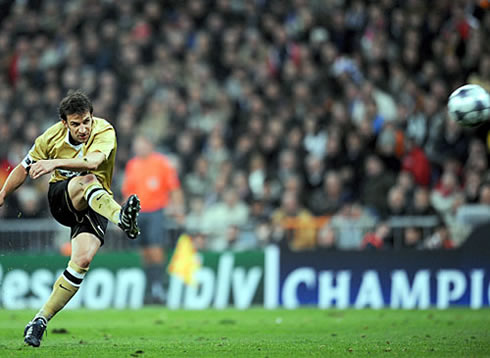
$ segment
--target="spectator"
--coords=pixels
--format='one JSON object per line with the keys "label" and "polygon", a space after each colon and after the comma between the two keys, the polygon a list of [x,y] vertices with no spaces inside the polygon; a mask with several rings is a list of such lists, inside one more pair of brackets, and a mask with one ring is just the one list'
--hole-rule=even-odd
{"label": "spectator", "polygon": [[20,218],[30,219],[42,217],[42,205],[41,207],[42,200],[40,196],[38,191],[33,187],[28,186],[23,188],[17,192],[18,203],[19,205],[17,217]]}
{"label": "spectator", "polygon": [[481,185],[482,179],[481,175],[477,171],[468,169],[469,170],[465,170],[464,191],[467,203],[476,203],[479,198],[479,190]]}
{"label": "spectator", "polygon": [[326,147],[325,168],[328,170],[338,170],[342,167],[343,163],[343,158],[341,144],[341,139],[339,134],[332,131],[331,130],[328,138]]}
{"label": "spectator", "polygon": [[321,129],[317,119],[312,117],[305,118],[304,131],[305,135],[303,140],[303,144],[306,150],[312,155],[321,158],[325,155],[326,145],[327,139],[327,135],[324,130]]}
{"label": "spectator", "polygon": [[322,187],[324,177],[325,169],[322,161],[320,157],[317,157],[313,155],[307,155],[305,162],[304,179],[305,185],[305,189],[310,192],[314,191]]}
{"label": "spectator", "polygon": [[193,171],[184,177],[184,188],[188,195],[195,196],[203,196],[209,193],[212,187],[212,183],[211,178],[208,171],[208,162],[204,157],[200,156],[195,159]]}
{"label": "spectator", "polygon": [[313,249],[316,244],[316,227],[314,219],[310,212],[300,206],[296,193],[292,192],[285,192],[282,197],[281,206],[272,213],[271,221],[273,229],[273,238],[276,242],[280,242],[284,245],[292,250],[302,250]]}
{"label": "spectator", "polygon": [[189,209],[185,220],[184,227],[186,231],[192,235],[197,234],[201,234],[205,232],[204,211],[205,207],[204,206],[204,202],[203,198],[198,196],[190,197],[189,204]]}
{"label": "spectator", "polygon": [[292,150],[286,149],[280,153],[279,166],[277,172],[278,178],[283,185],[286,181],[289,176],[298,174],[298,159],[295,153]]}
{"label": "spectator", "polygon": [[394,183],[394,178],[391,173],[385,170],[384,166],[379,157],[375,155],[370,155],[365,162],[365,176],[363,182],[361,182],[361,202],[376,215],[382,215],[387,209],[386,193],[387,193]]}
{"label": "spectator", "polygon": [[433,206],[439,214],[444,215],[450,210],[456,195],[460,192],[458,180],[456,175],[451,171],[445,171],[442,176],[440,184],[432,191],[431,196],[431,202]]}
{"label": "spectator", "polygon": [[413,138],[405,137],[405,143],[406,153],[404,157],[402,163],[402,169],[408,171],[413,174],[416,184],[424,186],[429,186],[431,178],[431,170],[429,161],[426,156],[422,149],[418,146]]}
{"label": "spectator", "polygon": [[360,249],[363,238],[365,234],[374,224],[374,220],[362,207],[359,203],[353,202],[355,203],[345,203],[339,213],[334,216],[329,224],[335,230],[336,244],[336,248],[344,250],[356,250]]}
{"label": "spectator", "polygon": [[248,135],[244,134],[239,136],[236,143],[235,149],[232,153],[232,159],[235,164],[236,168],[246,168],[251,159],[253,149],[253,143],[252,137]]}
{"label": "spectator", "polygon": [[432,206],[430,200],[430,193],[427,188],[422,187],[418,187],[415,191],[411,205],[408,210],[408,214],[415,216],[427,216],[436,215],[436,211]]}
{"label": "spectator", "polygon": [[456,214],[456,218],[460,221],[473,228],[479,225],[486,223],[490,220],[490,183],[485,183],[481,185],[479,190],[478,203],[474,204],[463,205],[459,206]]}
{"label": "spectator", "polygon": [[471,225],[465,222],[464,216],[459,216],[460,209],[466,205],[465,197],[463,192],[458,192],[454,197],[450,210],[443,216],[441,218],[440,222],[445,223],[450,232],[450,236],[454,246],[459,246],[466,238],[469,234],[471,230]]}
{"label": "spectator", "polygon": [[483,174],[488,168],[488,163],[487,154],[483,142],[477,139],[474,139],[469,142],[468,158],[465,164],[465,168],[468,170],[472,170],[478,172],[476,173]]}
{"label": "spectator", "polygon": [[232,173],[231,183],[232,187],[236,190],[240,200],[246,203],[250,203],[252,199],[252,194],[249,188],[247,174],[243,171],[238,170]]}
{"label": "spectator", "polygon": [[442,165],[446,158],[455,158],[461,162],[464,162],[468,151],[468,142],[462,128],[454,121],[448,118],[447,118],[442,132],[438,136],[431,150],[432,151],[431,156],[429,159],[435,163]]}
{"label": "spectator", "polygon": [[[387,210],[384,214],[384,219],[388,220],[391,218],[399,218],[399,217],[407,214],[407,205],[406,200],[405,193],[401,187],[397,186],[393,186],[389,191],[387,197],[388,197],[387,204]],[[393,240],[396,240],[403,235],[403,228],[395,227],[391,231]],[[397,246],[397,242],[391,241],[390,243],[395,247]]]}
{"label": "spectator", "polygon": [[244,202],[240,201],[237,192],[231,188],[227,188],[224,192],[223,198],[218,201],[207,208],[204,213],[205,233],[207,237],[206,247],[211,250],[221,250],[225,249],[229,246],[230,242],[236,239],[237,233],[235,228],[240,228],[245,225],[248,219],[249,212],[248,208]]}
{"label": "spectator", "polygon": [[400,160],[396,152],[396,132],[392,125],[388,123],[383,129],[377,139],[376,145],[379,157],[383,161],[385,168],[395,174],[399,172],[401,165]]}
{"label": "spectator", "polygon": [[327,225],[326,225],[320,230],[319,231],[317,241],[317,247],[323,249],[335,249],[336,245],[336,235],[335,231],[331,226]]}
{"label": "spectator", "polygon": [[249,174],[248,178],[249,186],[254,197],[261,198],[264,194],[265,187],[265,182],[267,173],[263,157],[257,153],[251,158],[250,163]]}
{"label": "spectator", "polygon": [[268,222],[268,218],[270,214],[263,201],[259,200],[253,200],[250,206],[249,218],[246,224],[242,228],[241,232],[239,234],[233,249],[242,249],[246,248],[251,249],[257,247],[265,247],[270,241],[271,230],[270,225]]}
{"label": "spectator", "polygon": [[358,198],[360,189],[357,183],[361,183],[363,179],[363,167],[366,153],[364,152],[364,148],[361,137],[357,132],[353,131],[347,133],[346,143],[345,164],[342,171],[343,175],[342,176],[346,185],[352,192],[353,197]]}
{"label": "spectator", "polygon": [[205,153],[204,155],[208,162],[209,166],[208,172],[212,180],[215,180],[220,173],[221,166],[224,162],[228,160],[230,155],[225,145],[224,140],[221,134],[215,129],[210,135],[209,142],[205,149]]}
{"label": "spectator", "polygon": [[437,227],[434,233],[430,236],[424,239],[423,244],[423,248],[428,249],[451,249],[455,247],[451,239],[449,230],[444,223]]}
{"label": "spectator", "polygon": [[406,249],[422,249],[423,247],[422,237],[422,233],[420,229],[415,227],[408,227],[404,229],[403,234],[403,248]]}
{"label": "spectator", "polygon": [[195,141],[192,134],[188,131],[184,131],[178,135],[175,147],[175,154],[180,160],[182,164],[181,168],[181,172],[179,174],[180,178],[184,178],[189,174],[192,169],[192,162],[196,155]]}
{"label": "spectator", "polygon": [[314,214],[318,216],[328,215],[332,215],[338,211],[347,199],[348,195],[343,186],[342,180],[339,174],[334,171],[329,171],[325,176],[324,183],[322,188],[313,192],[309,198],[308,205],[312,212]]}
{"label": "spectator", "polygon": [[380,222],[376,227],[374,232],[367,233],[364,237],[361,245],[361,249],[366,250],[370,250],[374,249],[377,250],[381,249],[386,248],[385,244],[385,240],[390,234],[390,228],[388,224],[384,222]]}
{"label": "spectator", "polygon": [[388,191],[387,209],[386,216],[399,216],[406,215],[407,211],[407,207],[404,190],[398,186],[394,186]]}
{"label": "spectator", "polygon": [[405,197],[408,203],[412,198],[413,198],[415,190],[415,185],[413,175],[409,172],[405,171],[401,171],[398,175],[396,183],[396,186],[400,187],[403,191],[405,193]]}
{"label": "spectator", "polygon": [[217,203],[223,201],[226,190],[229,186],[229,182],[228,173],[221,173],[216,179],[212,188],[209,192],[205,197],[205,206],[208,207]]}

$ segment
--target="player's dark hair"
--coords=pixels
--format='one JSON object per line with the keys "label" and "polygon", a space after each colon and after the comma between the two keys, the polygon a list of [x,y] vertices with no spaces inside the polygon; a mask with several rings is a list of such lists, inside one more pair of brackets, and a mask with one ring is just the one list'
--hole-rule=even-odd
{"label": "player's dark hair", "polygon": [[62,120],[66,121],[68,115],[77,114],[83,114],[89,111],[91,115],[93,112],[93,107],[91,102],[87,95],[80,90],[73,91],[69,91],[67,96],[61,100],[59,107],[59,116]]}

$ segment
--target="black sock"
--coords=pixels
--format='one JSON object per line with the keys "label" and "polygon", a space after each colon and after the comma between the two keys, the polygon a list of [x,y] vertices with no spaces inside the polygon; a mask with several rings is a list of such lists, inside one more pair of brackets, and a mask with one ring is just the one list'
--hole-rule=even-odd
{"label": "black sock", "polygon": [[162,298],[164,297],[158,297],[163,295],[164,291],[163,283],[164,269],[164,264],[153,264],[145,267],[145,272],[147,280],[146,292],[149,296]]}

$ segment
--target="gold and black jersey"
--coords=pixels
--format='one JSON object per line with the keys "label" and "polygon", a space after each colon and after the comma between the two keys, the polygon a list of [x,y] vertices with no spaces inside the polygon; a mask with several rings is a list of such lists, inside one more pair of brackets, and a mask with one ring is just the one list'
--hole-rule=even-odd
{"label": "gold and black jersey", "polygon": [[[106,155],[106,159],[96,170],[88,171],[96,176],[106,191],[112,195],[110,188],[113,174],[117,145],[115,131],[112,125],[105,119],[94,117],[91,133],[88,142],[77,145],[71,144],[69,140],[69,131],[61,121],[48,128],[45,132],[36,139],[34,144],[27,155],[21,163],[26,168],[31,164],[39,160],[60,159],[69,159],[86,156],[89,153],[98,151]],[[81,171],[74,171],[61,169],[57,169],[51,174],[50,183],[66,180],[71,177],[81,175]]]}

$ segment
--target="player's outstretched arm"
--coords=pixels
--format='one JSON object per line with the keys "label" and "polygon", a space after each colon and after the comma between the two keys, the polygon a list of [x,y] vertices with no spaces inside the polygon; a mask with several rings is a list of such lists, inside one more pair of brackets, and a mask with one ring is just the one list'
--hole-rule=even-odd
{"label": "player's outstretched arm", "polygon": [[32,179],[36,179],[43,175],[47,174],[51,172],[56,169],[63,169],[79,171],[93,170],[97,169],[100,164],[102,164],[105,159],[105,154],[101,152],[95,151],[97,152],[92,152],[81,158],[66,159],[62,159],[40,160],[30,166],[29,174]]}
{"label": "player's outstretched arm", "polygon": [[26,169],[19,163],[9,175],[0,192],[0,208],[4,204],[5,198],[23,184],[27,177],[28,173]]}

